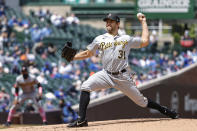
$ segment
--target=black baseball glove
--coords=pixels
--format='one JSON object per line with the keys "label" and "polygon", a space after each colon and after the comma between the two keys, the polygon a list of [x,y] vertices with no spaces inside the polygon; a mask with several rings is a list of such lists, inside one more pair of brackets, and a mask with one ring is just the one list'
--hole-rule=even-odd
{"label": "black baseball glove", "polygon": [[65,58],[68,62],[72,61],[77,52],[77,50],[73,48],[72,47],[72,43],[71,42],[67,42],[67,45],[66,43],[62,50],[61,54],[62,58]]}

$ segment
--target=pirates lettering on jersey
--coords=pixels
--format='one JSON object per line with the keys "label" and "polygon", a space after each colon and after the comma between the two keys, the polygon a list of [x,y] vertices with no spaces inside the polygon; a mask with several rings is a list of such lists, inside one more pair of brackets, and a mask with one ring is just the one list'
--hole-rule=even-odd
{"label": "pirates lettering on jersey", "polygon": [[104,50],[113,46],[112,45],[116,46],[121,45],[122,45],[122,48],[125,48],[125,45],[129,44],[128,43],[128,41],[116,41],[114,42],[108,42],[104,43],[106,42],[101,42],[100,45],[100,49]]}
{"label": "pirates lettering on jersey", "polygon": [[100,45],[100,49],[104,50],[110,47],[112,47],[112,43],[110,42],[104,43],[106,42],[101,42]]}
{"label": "pirates lettering on jersey", "polygon": [[114,46],[122,45],[122,48],[125,48],[125,45],[128,44],[128,41],[115,41],[114,44]]}

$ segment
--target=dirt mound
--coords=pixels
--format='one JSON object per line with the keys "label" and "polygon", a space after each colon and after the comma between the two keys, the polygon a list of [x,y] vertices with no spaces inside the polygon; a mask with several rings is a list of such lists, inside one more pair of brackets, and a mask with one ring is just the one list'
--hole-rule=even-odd
{"label": "dirt mound", "polygon": [[133,130],[138,131],[182,131],[193,131],[197,130],[197,119],[169,119],[161,118],[163,119],[154,118],[151,118],[147,119],[129,119],[113,120],[107,121],[89,122],[89,127],[75,128],[68,128],[67,129],[66,124],[53,125],[43,126],[39,126],[19,127],[12,127],[1,130],[3,131],[67,131],[65,130],[72,131],[118,131],[129,131]]}

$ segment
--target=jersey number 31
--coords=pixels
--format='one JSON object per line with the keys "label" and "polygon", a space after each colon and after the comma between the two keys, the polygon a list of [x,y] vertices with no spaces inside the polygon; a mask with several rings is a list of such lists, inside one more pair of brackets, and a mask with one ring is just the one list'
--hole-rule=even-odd
{"label": "jersey number 31", "polygon": [[125,55],[125,51],[121,50],[119,50],[119,54],[118,58],[121,59],[126,59]]}

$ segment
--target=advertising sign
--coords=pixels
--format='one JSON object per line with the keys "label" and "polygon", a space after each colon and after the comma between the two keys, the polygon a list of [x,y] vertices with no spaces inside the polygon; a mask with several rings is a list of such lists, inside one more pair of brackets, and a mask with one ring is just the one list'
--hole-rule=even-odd
{"label": "advertising sign", "polygon": [[194,0],[137,0],[136,3],[136,14],[137,12],[141,12],[145,14],[146,14],[147,18],[158,19],[176,19],[178,18],[183,19],[194,18]]}

